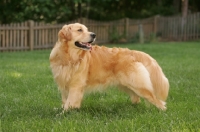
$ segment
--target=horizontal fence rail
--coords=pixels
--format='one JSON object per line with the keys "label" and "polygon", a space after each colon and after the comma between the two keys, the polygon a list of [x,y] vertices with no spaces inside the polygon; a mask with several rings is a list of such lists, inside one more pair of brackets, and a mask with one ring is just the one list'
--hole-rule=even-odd
{"label": "horizontal fence rail", "polygon": [[162,38],[167,40],[182,41],[192,40],[196,40],[200,39],[200,13],[194,13],[196,14],[191,14],[189,15],[185,18],[179,17],[181,16],[171,17],[159,17],[157,21],[157,28],[158,26],[157,35],[158,33],[161,37]]}
{"label": "horizontal fence rail", "polygon": [[[185,19],[179,16],[169,17],[165,17],[157,16],[141,20],[137,20],[126,18],[119,20],[107,22],[102,22],[91,20],[85,18],[81,18],[76,20],[65,23],[66,24],[78,22],[86,25],[90,31],[96,33],[97,37],[96,43],[122,42],[133,42],[139,38],[139,25],[142,26],[142,31],[146,40],[151,39],[152,35],[160,38],[163,40],[183,41],[190,40],[195,40],[200,39],[200,13],[196,13],[194,14],[189,14]],[[64,24],[49,24],[38,22],[30,21],[14,24],[0,25],[0,51],[11,51],[24,50],[47,49],[53,47],[57,40],[57,36],[58,32]]]}

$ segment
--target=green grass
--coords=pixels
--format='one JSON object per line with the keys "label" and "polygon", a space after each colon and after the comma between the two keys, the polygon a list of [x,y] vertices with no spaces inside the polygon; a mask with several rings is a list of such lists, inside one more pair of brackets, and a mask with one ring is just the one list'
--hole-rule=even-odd
{"label": "green grass", "polygon": [[187,42],[183,43],[168,43],[146,44],[142,45],[134,44],[108,45],[110,46],[125,47],[146,52],[156,59],[163,69],[170,82],[170,90],[167,102],[167,111],[164,112],[159,110],[153,106],[147,107],[143,101],[137,105],[132,105],[127,95],[115,89],[111,89],[102,93],[93,93],[84,97],[81,109],[77,110],[72,110],[62,114],[60,94],[54,81],[53,80],[48,60],[50,52],[50,50],[46,50],[27,52],[0,53],[0,132],[18,132],[52,131],[56,132],[67,131],[71,132],[75,131],[80,132],[103,132],[107,131],[112,132],[116,132],[159,131],[173,131],[177,132],[184,131],[200,131],[200,43],[194,42]]}

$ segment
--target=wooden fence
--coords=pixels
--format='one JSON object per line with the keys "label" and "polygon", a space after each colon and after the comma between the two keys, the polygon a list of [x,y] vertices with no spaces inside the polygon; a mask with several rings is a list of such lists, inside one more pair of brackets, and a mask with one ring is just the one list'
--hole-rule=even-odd
{"label": "wooden fence", "polygon": [[[65,24],[77,22],[85,24],[88,28],[92,32],[96,33],[97,37],[96,43],[108,43],[112,41],[115,42],[115,41],[122,42],[134,41],[138,39],[138,26],[142,24],[143,30],[144,35],[146,40],[150,38],[152,34],[158,36],[162,39],[167,40],[193,40],[200,39],[200,13],[195,13],[197,14],[188,15],[188,17],[184,19],[178,16],[176,17],[161,17],[157,16],[146,19],[139,20],[135,20],[127,18],[115,21],[109,22],[101,22],[90,20],[84,18],[65,23]],[[26,21],[28,22],[21,23],[4,25],[0,25],[0,51],[7,51],[26,50],[43,49],[52,48],[57,40],[57,36],[58,32],[64,24],[51,24],[39,23],[31,21]]]}
{"label": "wooden fence", "polygon": [[36,23],[32,21],[28,21],[23,23],[17,24],[4,25],[0,26],[0,49],[1,51],[8,50],[14,51],[17,50],[31,50],[36,49],[49,48],[53,46],[53,43],[55,43],[57,39],[57,34],[62,25],[51,25],[40,23]]}
{"label": "wooden fence", "polygon": [[[35,22],[31,21],[26,21],[28,22],[21,23],[4,25],[0,25],[0,51],[8,51],[25,50],[44,49],[48,48],[52,48],[57,40],[57,36],[58,32],[62,27],[64,24],[49,24]],[[96,43],[108,43],[111,41],[115,41],[126,42],[131,39],[138,35],[138,26],[139,24],[143,24],[143,28],[144,34],[148,36],[150,33],[155,32],[155,26],[154,17],[150,18],[141,20],[135,20],[129,19],[127,18],[115,21],[109,22],[100,22],[92,20],[89,20],[84,18],[69,22],[65,23],[66,24],[71,23],[77,22],[82,23],[86,25],[90,31],[94,32],[97,36]]]}
{"label": "wooden fence", "polygon": [[194,14],[190,14],[185,18],[180,17],[182,16],[168,17],[158,17],[156,23],[157,21],[157,35],[159,35],[162,39],[178,41],[198,40],[200,39],[200,13],[196,13]]}

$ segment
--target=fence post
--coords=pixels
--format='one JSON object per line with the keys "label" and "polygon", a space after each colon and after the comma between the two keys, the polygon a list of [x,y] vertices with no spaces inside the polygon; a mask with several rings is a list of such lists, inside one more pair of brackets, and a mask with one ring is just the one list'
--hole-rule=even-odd
{"label": "fence post", "polygon": [[81,19],[81,23],[85,25],[87,24],[86,21],[87,21],[86,18],[82,17]]}
{"label": "fence post", "polygon": [[129,38],[129,32],[128,34],[129,30],[129,18],[125,18],[125,36],[127,41]]}
{"label": "fence post", "polygon": [[153,28],[154,32],[155,36],[157,33],[157,22],[159,15],[155,15],[157,16],[154,16],[154,30]]}
{"label": "fence post", "polygon": [[30,48],[31,52],[34,48],[34,32],[33,28],[34,24],[34,21],[30,20],[29,21],[29,41],[28,42],[30,46]]}
{"label": "fence post", "polygon": [[144,43],[144,38],[143,25],[141,24],[139,24],[139,43],[142,44]]}
{"label": "fence post", "polygon": [[77,18],[76,22],[78,23],[82,23],[81,22],[80,18]]}

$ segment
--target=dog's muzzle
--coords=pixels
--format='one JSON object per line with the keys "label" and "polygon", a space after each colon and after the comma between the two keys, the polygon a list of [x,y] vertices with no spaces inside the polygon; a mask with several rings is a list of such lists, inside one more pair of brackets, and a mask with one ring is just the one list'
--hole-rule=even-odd
{"label": "dog's muzzle", "polygon": [[82,42],[76,41],[75,44],[78,48],[85,50],[91,50],[92,48],[91,42],[92,44],[94,42],[96,38],[96,34],[95,33],[91,33],[90,36],[91,36],[91,40],[88,42]]}

